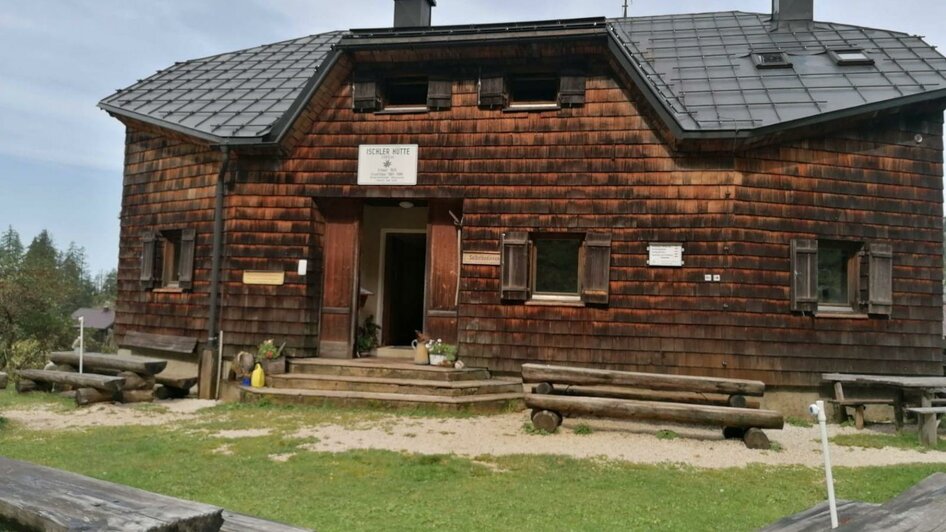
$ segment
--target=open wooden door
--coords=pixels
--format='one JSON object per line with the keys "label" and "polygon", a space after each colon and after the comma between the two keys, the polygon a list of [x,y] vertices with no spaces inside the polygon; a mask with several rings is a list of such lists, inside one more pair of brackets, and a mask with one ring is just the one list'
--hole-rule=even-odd
{"label": "open wooden door", "polygon": [[317,202],[324,218],[323,255],[323,277],[319,348],[318,356],[328,358],[353,358],[358,300],[358,274],[362,204],[360,200],[340,199],[324,199]]}
{"label": "open wooden door", "polygon": [[438,338],[448,343],[456,343],[458,323],[458,290],[460,263],[459,234],[452,213],[458,218],[462,218],[462,201],[432,201],[429,206],[428,233],[429,237],[428,250],[428,296],[426,316],[426,331],[434,338]]}

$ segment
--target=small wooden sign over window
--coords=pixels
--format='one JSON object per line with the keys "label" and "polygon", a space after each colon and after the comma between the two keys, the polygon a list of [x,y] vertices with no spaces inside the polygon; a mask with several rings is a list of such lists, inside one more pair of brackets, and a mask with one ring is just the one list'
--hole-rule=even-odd
{"label": "small wooden sign over window", "polygon": [[684,264],[683,255],[684,249],[682,244],[678,243],[651,243],[648,247],[648,258],[647,265],[654,267],[682,267]]}
{"label": "small wooden sign over window", "polygon": [[285,271],[243,271],[243,284],[248,285],[259,285],[280,286],[285,283]]}
{"label": "small wooden sign over window", "polygon": [[359,157],[357,185],[416,185],[417,181],[418,157],[418,145],[413,144],[409,145],[359,145]]}
{"label": "small wooden sign over window", "polygon": [[464,252],[462,258],[462,263],[465,265],[477,265],[500,266],[501,264],[500,252]]}

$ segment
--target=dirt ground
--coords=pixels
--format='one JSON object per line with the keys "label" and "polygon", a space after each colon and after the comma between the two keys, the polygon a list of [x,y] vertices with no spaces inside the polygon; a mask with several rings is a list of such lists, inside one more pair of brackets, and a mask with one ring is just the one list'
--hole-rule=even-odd
{"label": "dirt ground", "polygon": [[[590,419],[568,419],[556,435],[529,434],[523,427],[528,424],[528,412],[464,418],[447,418],[387,415],[369,422],[342,425],[322,424],[304,427],[286,436],[312,440],[299,448],[319,452],[340,452],[357,449],[377,449],[426,454],[442,454],[449,452],[471,458],[486,455],[549,454],[583,458],[597,458],[647,464],[680,463],[703,468],[739,467],[752,464],[821,466],[819,427],[786,426],[784,430],[766,430],[771,440],[778,443],[780,450],[749,450],[739,441],[725,441],[718,430],[687,426]],[[201,418],[200,409],[216,404],[212,401],[180,400],[155,403],[157,408],[143,409],[128,405],[102,404],[83,409],[65,412],[47,407],[3,411],[4,417],[35,429],[65,429],[104,426],[139,425],[164,425]],[[832,462],[838,466],[876,466],[906,463],[946,463],[946,452],[907,450],[894,448],[868,449],[832,445]],[[212,435],[221,439],[221,453],[228,453],[227,439],[263,437],[272,433],[268,428],[222,431]],[[854,428],[829,425],[830,435],[858,432]],[[865,432],[889,433],[892,427],[872,424]],[[663,429],[674,431],[680,437],[660,440],[656,434]],[[575,427],[586,424],[591,434],[575,434]],[[287,460],[291,455],[273,455],[273,460]]]}

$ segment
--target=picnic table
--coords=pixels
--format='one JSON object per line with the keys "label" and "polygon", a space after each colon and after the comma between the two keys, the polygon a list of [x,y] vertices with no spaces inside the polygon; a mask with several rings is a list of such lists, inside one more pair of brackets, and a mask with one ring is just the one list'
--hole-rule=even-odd
{"label": "picnic table", "polygon": [[938,376],[907,376],[828,373],[821,376],[823,381],[833,383],[837,394],[841,395],[838,399],[840,404],[855,402],[857,400],[846,400],[840,390],[842,385],[846,384],[891,390],[896,394],[895,402],[901,405],[907,404],[908,396],[919,397],[918,405],[914,407],[909,407],[905,409],[918,415],[920,439],[924,445],[932,447],[936,445],[937,439],[937,414],[946,414],[946,406],[937,406],[941,401],[937,399],[937,394],[946,393],[946,377]]}

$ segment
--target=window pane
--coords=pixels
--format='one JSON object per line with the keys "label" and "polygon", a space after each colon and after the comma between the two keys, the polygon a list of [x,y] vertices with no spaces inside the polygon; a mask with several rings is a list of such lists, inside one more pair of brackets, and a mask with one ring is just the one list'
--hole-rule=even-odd
{"label": "window pane", "polygon": [[848,294],[848,261],[851,254],[844,249],[825,242],[820,242],[818,252],[818,284],[819,302],[848,305],[850,301]]}
{"label": "window pane", "polygon": [[410,79],[394,80],[388,82],[385,90],[385,99],[388,106],[427,106],[428,81],[426,79],[412,78]]}
{"label": "window pane", "polygon": [[559,84],[559,80],[557,76],[553,76],[520,75],[511,78],[510,83],[511,100],[515,103],[553,103],[557,101]]}
{"label": "window pane", "polygon": [[535,293],[572,294],[578,294],[578,275],[579,253],[581,241],[577,239],[536,239],[534,243],[536,252],[535,277]]}

